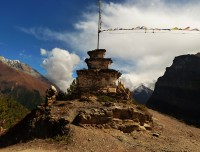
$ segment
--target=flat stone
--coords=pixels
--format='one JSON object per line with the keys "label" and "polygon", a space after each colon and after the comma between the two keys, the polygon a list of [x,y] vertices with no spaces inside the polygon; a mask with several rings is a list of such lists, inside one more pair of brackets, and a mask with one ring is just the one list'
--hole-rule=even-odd
{"label": "flat stone", "polygon": [[158,133],[153,133],[154,138],[155,137],[159,137],[161,135]]}
{"label": "flat stone", "polygon": [[138,132],[139,131],[146,131],[146,128],[143,126],[139,126]]}
{"label": "flat stone", "polygon": [[143,126],[148,130],[152,130],[152,127],[148,124],[145,123]]}

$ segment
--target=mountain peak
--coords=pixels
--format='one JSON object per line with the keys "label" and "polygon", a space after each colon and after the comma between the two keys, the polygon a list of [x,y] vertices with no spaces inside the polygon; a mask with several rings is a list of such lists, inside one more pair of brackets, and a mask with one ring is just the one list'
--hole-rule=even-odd
{"label": "mountain peak", "polygon": [[137,90],[139,92],[143,90],[146,90],[147,87],[142,83],[142,84],[138,86],[135,90]]}
{"label": "mountain peak", "polygon": [[147,93],[152,92],[152,90],[144,85],[145,84],[142,84],[140,85],[133,91],[139,93],[143,91]]}
{"label": "mountain peak", "polygon": [[14,98],[18,102],[29,109],[33,108],[37,105],[44,101],[43,98],[47,89],[50,87],[51,83],[46,78],[41,75],[36,71],[29,66],[23,63],[22,63],[18,60],[9,60],[3,57],[0,57],[0,94],[3,94],[8,95]]}
{"label": "mountain peak", "polygon": [[14,69],[25,73],[38,78],[41,78],[41,75],[35,70],[26,64],[21,62],[19,61],[21,60],[14,60],[6,59],[5,57],[1,56],[0,57],[0,62],[1,62]]}
{"label": "mountain peak", "polygon": [[152,94],[154,92],[143,84],[142,84],[136,88],[133,92],[133,98],[138,102],[142,104],[145,104]]}
{"label": "mountain peak", "polygon": [[0,56],[0,61],[6,64],[10,67],[17,69],[22,69],[20,70],[24,69],[22,67],[23,62],[22,64],[19,60],[11,60],[4,58],[6,57]]}
{"label": "mountain peak", "polygon": [[4,58],[6,57],[0,56],[0,61],[4,62],[5,63],[20,63],[20,61],[18,60],[11,60]]}

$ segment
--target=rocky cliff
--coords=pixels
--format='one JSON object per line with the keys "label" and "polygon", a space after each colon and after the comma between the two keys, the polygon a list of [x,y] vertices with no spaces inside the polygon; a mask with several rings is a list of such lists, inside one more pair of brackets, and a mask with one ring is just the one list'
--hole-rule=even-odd
{"label": "rocky cliff", "polygon": [[165,73],[162,77],[158,78],[158,80],[155,86],[155,89],[151,97],[147,103],[148,106],[159,111],[172,115],[179,119],[184,120],[185,122],[197,125],[200,125],[200,118],[199,120],[200,112],[200,55],[199,53],[195,55],[185,55],[179,56],[175,58],[171,67],[166,68],[166,72]]}

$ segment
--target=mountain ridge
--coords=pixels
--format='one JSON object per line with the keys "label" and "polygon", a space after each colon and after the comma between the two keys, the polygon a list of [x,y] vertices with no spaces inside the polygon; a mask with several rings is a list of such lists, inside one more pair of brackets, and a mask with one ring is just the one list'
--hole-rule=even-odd
{"label": "mountain ridge", "polygon": [[[1,57],[0,62],[0,70],[1,68],[0,75],[0,93],[3,94],[10,95],[16,99],[20,103],[24,106],[29,109],[31,109],[36,106],[42,102],[44,102],[44,98],[46,90],[49,88],[52,83],[47,79],[29,66],[23,63],[22,63],[18,60],[10,60],[6,59],[3,57]],[[30,101],[30,106],[29,104]]]}
{"label": "mountain ridge", "polygon": [[16,70],[23,72],[32,76],[35,77],[49,81],[49,80],[42,75],[36,70],[31,67],[27,64],[23,63],[19,60],[11,60],[6,58],[2,56],[0,56],[0,62],[1,62]]}

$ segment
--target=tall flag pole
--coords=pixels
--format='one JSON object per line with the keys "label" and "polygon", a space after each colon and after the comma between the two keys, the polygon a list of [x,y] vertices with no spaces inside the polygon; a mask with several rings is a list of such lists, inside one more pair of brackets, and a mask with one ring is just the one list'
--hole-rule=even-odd
{"label": "tall flag pole", "polygon": [[99,49],[99,38],[101,30],[101,23],[102,25],[101,16],[101,0],[98,0],[98,5],[99,9],[98,14],[99,14],[98,25],[98,34],[97,45],[97,49]]}

